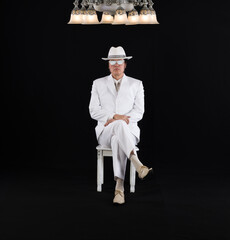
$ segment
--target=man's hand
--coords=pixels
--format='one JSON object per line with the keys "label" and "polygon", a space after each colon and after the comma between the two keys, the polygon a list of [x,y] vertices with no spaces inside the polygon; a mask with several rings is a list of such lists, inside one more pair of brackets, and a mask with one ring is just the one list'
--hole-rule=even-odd
{"label": "man's hand", "polygon": [[114,119],[109,119],[104,125],[105,127],[111,123],[112,122],[116,120]]}
{"label": "man's hand", "polygon": [[119,120],[123,120],[128,124],[129,124],[129,120],[130,116],[116,114],[113,116],[113,119],[109,119],[104,125],[105,127],[114,121]]}
{"label": "man's hand", "polygon": [[123,120],[128,124],[129,124],[129,120],[130,116],[116,114],[113,116],[113,119],[118,120]]}

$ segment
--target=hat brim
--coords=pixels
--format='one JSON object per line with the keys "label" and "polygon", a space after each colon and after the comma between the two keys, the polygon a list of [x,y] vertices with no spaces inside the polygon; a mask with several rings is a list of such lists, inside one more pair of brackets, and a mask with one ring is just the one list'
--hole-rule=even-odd
{"label": "hat brim", "polygon": [[127,59],[128,60],[132,58],[132,56],[128,56],[130,57],[117,58],[113,57],[114,58],[102,58],[102,60],[106,60],[117,59]]}

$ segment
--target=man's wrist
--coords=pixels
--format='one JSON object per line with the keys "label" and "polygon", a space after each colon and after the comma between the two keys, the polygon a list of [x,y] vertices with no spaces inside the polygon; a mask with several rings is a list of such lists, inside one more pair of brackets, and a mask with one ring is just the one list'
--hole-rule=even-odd
{"label": "man's wrist", "polygon": [[117,119],[117,115],[119,114],[114,114],[113,119],[117,120],[115,119]]}
{"label": "man's wrist", "polygon": [[113,113],[109,115],[108,120],[113,119],[114,119],[114,117],[115,113]]}

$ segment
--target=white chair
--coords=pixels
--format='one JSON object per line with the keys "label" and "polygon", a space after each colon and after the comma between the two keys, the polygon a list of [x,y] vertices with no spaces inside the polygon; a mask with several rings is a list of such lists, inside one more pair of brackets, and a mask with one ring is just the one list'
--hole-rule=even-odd
{"label": "white chair", "polygon": [[[97,151],[97,191],[100,192],[102,191],[102,185],[104,182],[104,157],[107,156],[112,157],[112,152],[111,148],[101,147],[103,146],[99,145],[96,147]],[[135,186],[136,170],[131,161],[130,162],[130,192],[134,193],[135,191]],[[137,151],[139,150],[136,146],[135,149]]]}

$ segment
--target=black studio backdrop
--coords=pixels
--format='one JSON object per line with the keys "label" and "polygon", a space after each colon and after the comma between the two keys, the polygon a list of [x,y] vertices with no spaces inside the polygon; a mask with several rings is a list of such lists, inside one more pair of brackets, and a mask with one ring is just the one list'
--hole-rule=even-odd
{"label": "black studio backdrop", "polygon": [[107,64],[100,58],[106,56],[111,46],[123,46],[127,54],[134,57],[128,63],[126,74],[142,80],[145,88],[145,116],[139,124],[141,128],[140,156],[146,164],[162,166],[193,167],[197,169],[205,167],[226,168],[229,155],[230,116],[229,45],[230,40],[229,21],[227,2],[201,1],[176,1],[156,0],[154,5],[160,25],[116,26],[108,25],[91,26],[67,25],[73,5],[71,1],[13,1],[1,0],[2,15],[2,41],[1,45],[2,59],[1,94],[3,98],[1,111],[2,127],[1,164],[7,167],[39,167],[71,169],[80,174],[86,169],[95,173],[96,165],[96,139],[94,129],[96,122],[90,118],[88,109],[92,80],[109,74]]}

